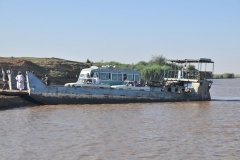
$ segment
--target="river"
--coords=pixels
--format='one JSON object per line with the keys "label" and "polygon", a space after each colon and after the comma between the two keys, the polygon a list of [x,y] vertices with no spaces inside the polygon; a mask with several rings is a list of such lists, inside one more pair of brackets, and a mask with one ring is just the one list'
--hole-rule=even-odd
{"label": "river", "polygon": [[212,101],[196,102],[139,103],[129,104],[110,104],[88,105],[58,105],[30,107],[24,107],[0,111],[0,151],[1,159],[17,159],[26,160],[39,159],[64,160],[68,159],[75,160],[112,160],[125,159],[129,160],[142,159],[151,159],[155,160],[164,159],[236,159],[240,159],[240,79],[229,79],[227,80],[214,80],[211,90]]}

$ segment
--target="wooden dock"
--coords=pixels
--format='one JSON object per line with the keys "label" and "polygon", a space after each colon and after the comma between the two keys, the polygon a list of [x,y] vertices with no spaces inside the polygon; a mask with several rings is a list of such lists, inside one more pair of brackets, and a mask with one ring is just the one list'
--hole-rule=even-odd
{"label": "wooden dock", "polygon": [[0,90],[0,95],[14,96],[18,96],[29,95],[28,91],[26,90],[22,90],[21,92],[18,90]]}

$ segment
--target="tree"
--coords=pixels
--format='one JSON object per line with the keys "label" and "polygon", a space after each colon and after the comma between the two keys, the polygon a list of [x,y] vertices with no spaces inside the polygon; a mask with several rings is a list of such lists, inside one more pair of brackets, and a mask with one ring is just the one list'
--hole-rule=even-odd
{"label": "tree", "polygon": [[136,65],[147,65],[147,62],[143,61],[139,61]]}
{"label": "tree", "polygon": [[156,55],[152,56],[151,60],[149,62],[150,64],[154,64],[161,65],[161,66],[165,64],[166,58],[164,56],[160,55]]}

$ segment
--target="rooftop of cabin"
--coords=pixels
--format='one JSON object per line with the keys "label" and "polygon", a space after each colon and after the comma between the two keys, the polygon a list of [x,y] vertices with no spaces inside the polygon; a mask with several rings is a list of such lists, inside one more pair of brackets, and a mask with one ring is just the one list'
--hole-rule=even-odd
{"label": "rooftop of cabin", "polygon": [[140,72],[136,69],[126,68],[118,68],[114,66],[108,65],[104,66],[92,66],[89,68],[85,68],[82,70],[92,70],[97,69],[106,70],[110,70],[115,71],[113,70],[122,71],[132,71],[137,72],[135,71]]}

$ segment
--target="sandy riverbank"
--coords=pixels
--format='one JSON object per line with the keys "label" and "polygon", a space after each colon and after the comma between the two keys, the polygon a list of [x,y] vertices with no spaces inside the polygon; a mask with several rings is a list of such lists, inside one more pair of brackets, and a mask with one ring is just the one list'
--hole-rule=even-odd
{"label": "sandy riverbank", "polygon": [[20,107],[31,106],[37,105],[35,104],[34,104],[23,99],[17,96],[8,96],[0,95],[0,110],[9,109]]}

